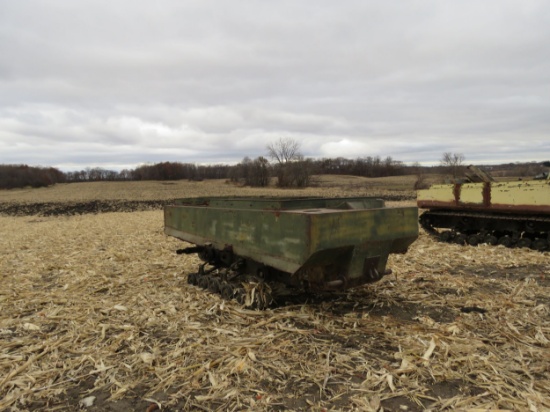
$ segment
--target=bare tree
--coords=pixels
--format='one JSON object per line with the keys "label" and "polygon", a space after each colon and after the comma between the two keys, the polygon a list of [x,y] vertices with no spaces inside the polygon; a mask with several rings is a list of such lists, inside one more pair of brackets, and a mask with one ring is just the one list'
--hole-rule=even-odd
{"label": "bare tree", "polygon": [[462,165],[465,159],[464,155],[461,153],[457,153],[445,152],[442,157],[441,161],[441,165],[448,168],[455,182],[457,181],[458,177],[463,171],[463,167]]}
{"label": "bare tree", "polygon": [[268,156],[276,162],[275,169],[277,177],[277,184],[281,187],[306,187],[310,181],[310,162],[306,161],[301,153],[299,152],[300,146],[299,142],[291,138],[280,138],[275,142],[267,144]]}
{"label": "bare tree", "polygon": [[267,145],[268,152],[268,156],[280,164],[287,163],[294,160],[298,160],[301,156],[299,152],[300,144],[295,140],[291,138],[281,138],[275,142],[271,143]]}

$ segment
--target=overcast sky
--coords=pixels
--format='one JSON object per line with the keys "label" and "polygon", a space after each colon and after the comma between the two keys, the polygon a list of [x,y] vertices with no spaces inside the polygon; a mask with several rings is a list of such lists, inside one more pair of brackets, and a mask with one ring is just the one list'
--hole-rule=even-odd
{"label": "overcast sky", "polygon": [[99,167],[118,170],[163,161],[201,163],[232,163],[266,154],[266,145],[282,137],[297,140],[306,158],[388,156],[405,162],[438,163],[444,152],[463,153],[468,163],[550,160],[550,1],[546,0],[370,0],[264,1],[157,0],[149,2],[118,0],[0,0],[0,163],[52,166],[65,170]]}

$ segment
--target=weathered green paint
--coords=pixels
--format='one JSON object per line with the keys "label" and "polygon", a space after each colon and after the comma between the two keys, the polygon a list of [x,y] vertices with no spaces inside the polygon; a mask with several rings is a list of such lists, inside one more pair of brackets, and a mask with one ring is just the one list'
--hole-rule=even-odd
{"label": "weathered green paint", "polygon": [[[385,208],[383,200],[370,198],[327,199],[307,198],[288,199],[266,198],[242,199],[238,198],[202,198],[198,199],[181,199],[174,205],[165,207],[165,233],[198,245],[211,244],[219,250],[231,245],[234,254],[254,260],[288,273],[307,277],[316,276],[325,282],[338,278],[327,274],[329,266],[355,283],[364,275],[366,264],[374,265],[380,273],[384,272],[388,254],[403,252],[418,236],[417,207],[397,208]],[[319,275],[319,270],[323,271],[324,275]]]}

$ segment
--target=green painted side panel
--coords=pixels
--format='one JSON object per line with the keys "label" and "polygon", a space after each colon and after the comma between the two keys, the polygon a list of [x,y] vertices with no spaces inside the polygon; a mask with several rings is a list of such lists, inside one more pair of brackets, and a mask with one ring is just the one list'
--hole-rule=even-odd
{"label": "green painted side panel", "polygon": [[377,209],[355,210],[344,212],[335,212],[312,214],[312,248],[316,250],[352,244],[361,244],[367,242],[373,242],[394,241],[400,238],[414,237],[418,236],[417,208],[412,207],[404,208],[383,208]]}
{"label": "green painted side panel", "polygon": [[253,259],[288,272],[294,272],[307,259],[309,246],[307,241],[309,220],[306,215],[282,213],[278,211],[273,211],[187,206],[166,206],[165,211],[165,233],[199,245],[209,243],[220,249],[231,246],[235,254]]}

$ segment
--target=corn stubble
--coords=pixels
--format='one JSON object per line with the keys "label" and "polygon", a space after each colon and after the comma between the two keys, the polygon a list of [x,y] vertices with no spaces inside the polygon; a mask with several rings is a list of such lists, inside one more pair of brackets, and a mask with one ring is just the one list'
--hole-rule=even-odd
{"label": "corn stubble", "polygon": [[[388,266],[395,272],[378,283],[322,299],[314,298],[264,311],[253,311],[187,284],[186,277],[199,263],[196,257],[175,255],[182,243],[163,234],[161,209],[50,216],[32,215],[0,216],[2,247],[0,251],[0,410],[155,410],[374,410],[549,410],[550,383],[550,280],[550,253],[488,246],[468,247],[434,242],[424,231],[406,255],[391,255]],[[0,194],[1,203],[82,202],[97,200],[164,200],[178,197],[222,195],[315,195],[334,196],[369,195],[369,190],[340,184],[297,191],[239,188],[220,182],[176,182],[173,186],[155,182],[141,187],[113,185],[80,186],[70,197],[63,187]],[[388,204],[411,204],[406,199]]]}

